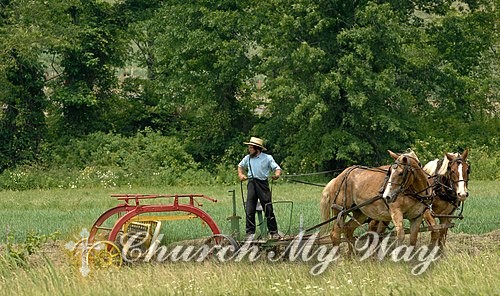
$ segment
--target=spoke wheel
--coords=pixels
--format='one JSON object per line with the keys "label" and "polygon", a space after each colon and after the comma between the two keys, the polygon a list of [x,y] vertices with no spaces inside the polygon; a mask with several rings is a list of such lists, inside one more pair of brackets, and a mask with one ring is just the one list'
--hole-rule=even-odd
{"label": "spoke wheel", "polygon": [[79,241],[74,244],[71,248],[72,249],[68,248],[68,254],[70,258],[71,265],[76,267],[80,267],[86,259],[86,257],[85,252],[89,249],[84,250],[84,246],[88,246],[87,239],[80,239]]}
{"label": "spoke wheel", "polygon": [[90,268],[101,268],[118,267],[122,265],[122,258],[120,249],[113,243],[108,241],[100,241],[93,244],[89,249],[87,255],[87,263]]}

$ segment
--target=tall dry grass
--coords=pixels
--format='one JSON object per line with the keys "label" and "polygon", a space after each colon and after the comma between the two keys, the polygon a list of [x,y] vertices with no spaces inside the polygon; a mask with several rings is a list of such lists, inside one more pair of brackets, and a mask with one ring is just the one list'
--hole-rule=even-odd
{"label": "tall dry grass", "polygon": [[309,274],[314,263],[300,262],[282,262],[272,263],[262,260],[253,263],[247,262],[235,262],[217,263],[211,260],[200,263],[191,262],[152,264],[140,264],[119,268],[93,271],[89,276],[83,277],[76,268],[60,258],[39,258],[35,266],[28,268],[2,269],[0,281],[0,295],[258,295],[446,295],[500,295],[500,280],[498,276],[500,263],[498,240],[500,233],[495,234],[471,237],[451,236],[446,254],[421,275],[417,276],[412,275],[411,269],[417,262],[394,262],[387,258],[381,261],[375,259],[363,261],[354,258],[350,260],[342,258],[330,265],[325,272],[317,276]]}

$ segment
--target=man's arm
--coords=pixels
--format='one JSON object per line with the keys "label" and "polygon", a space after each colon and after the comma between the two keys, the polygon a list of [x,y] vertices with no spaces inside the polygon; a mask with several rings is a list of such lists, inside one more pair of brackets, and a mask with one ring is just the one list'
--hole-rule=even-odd
{"label": "man's arm", "polygon": [[238,166],[238,176],[240,180],[240,181],[244,181],[248,179],[248,178],[245,174],[244,169],[242,167]]}

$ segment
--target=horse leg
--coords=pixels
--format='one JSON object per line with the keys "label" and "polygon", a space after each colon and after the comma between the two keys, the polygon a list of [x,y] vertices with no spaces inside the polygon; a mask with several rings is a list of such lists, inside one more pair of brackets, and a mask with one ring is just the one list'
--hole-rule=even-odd
{"label": "horse leg", "polygon": [[383,234],[386,230],[388,226],[388,225],[385,224],[384,221],[371,220],[368,225],[368,230],[372,232],[376,232],[378,234]]}
{"label": "horse leg", "polygon": [[368,224],[368,230],[372,232],[377,232],[378,228],[380,222],[376,220],[370,220],[370,222]]}
{"label": "horse leg", "polygon": [[[431,212],[427,209],[426,209],[423,214],[424,218],[425,219],[428,226],[432,228],[433,227],[437,225],[436,219],[432,216]],[[431,232],[431,238],[430,245],[432,246],[436,246],[438,242],[439,238],[441,234],[440,230],[434,230],[434,228]]]}
{"label": "horse leg", "polygon": [[395,227],[397,236],[397,242],[399,246],[403,243],[405,234],[404,231],[403,219],[403,215],[400,208],[398,204],[394,203],[390,203],[392,204],[389,204],[390,212],[391,217]]}
{"label": "horse leg", "polygon": [[[330,236],[333,247],[338,247],[341,241],[341,236],[343,229],[343,225],[339,225],[339,219],[335,219],[333,222],[333,228],[330,234]],[[334,211],[334,216],[337,216],[338,218],[339,213],[338,211]],[[345,218],[343,216],[339,218],[343,221],[340,222],[343,224]]]}
{"label": "horse leg", "polygon": [[[448,228],[444,228],[440,230],[439,241],[439,245],[440,249],[444,249],[446,241],[447,231],[448,233]],[[441,218],[440,221],[441,223],[439,224],[445,225],[451,222],[451,219],[449,218]]]}
{"label": "horse leg", "polygon": [[417,242],[418,235],[421,223],[423,219],[423,216],[421,215],[416,218],[410,221],[410,246],[415,246]]}
{"label": "horse leg", "polygon": [[379,234],[383,234],[386,230],[388,227],[388,222],[387,225],[384,221],[380,221],[377,226],[376,232]]}
{"label": "horse leg", "polygon": [[365,222],[368,217],[365,215],[360,211],[355,211],[352,218],[347,222],[344,228],[349,247],[349,256],[354,255],[354,242],[355,244],[354,235],[354,231]]}
{"label": "horse leg", "polygon": [[[373,232],[378,234],[382,234],[385,230],[386,228],[384,227],[385,225],[383,221],[371,220],[368,224],[368,230],[369,232]],[[368,236],[369,241],[369,245],[373,245],[372,244],[374,240],[375,239],[370,236]]]}

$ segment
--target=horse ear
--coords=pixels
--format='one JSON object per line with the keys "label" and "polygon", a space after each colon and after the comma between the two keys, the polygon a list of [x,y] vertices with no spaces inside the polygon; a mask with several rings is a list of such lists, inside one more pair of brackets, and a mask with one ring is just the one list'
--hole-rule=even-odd
{"label": "horse ear", "polygon": [[391,157],[395,160],[398,160],[396,159],[400,156],[399,155],[395,153],[390,150],[387,150]]}
{"label": "horse ear", "polygon": [[462,154],[461,156],[464,161],[467,160],[468,153],[468,149],[465,149]]}
{"label": "horse ear", "polygon": [[446,156],[449,161],[453,161],[455,158],[455,156],[451,153],[446,153]]}

